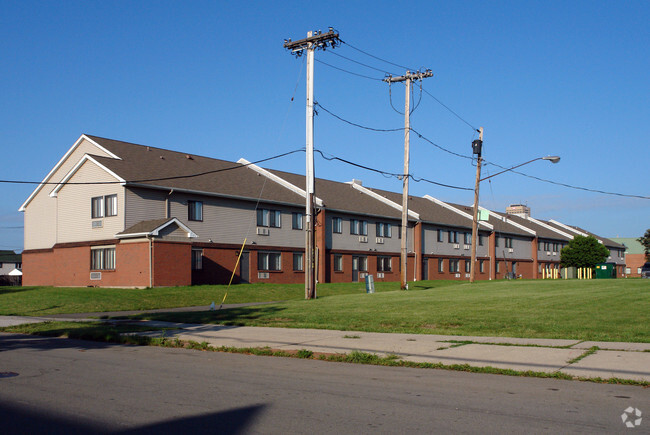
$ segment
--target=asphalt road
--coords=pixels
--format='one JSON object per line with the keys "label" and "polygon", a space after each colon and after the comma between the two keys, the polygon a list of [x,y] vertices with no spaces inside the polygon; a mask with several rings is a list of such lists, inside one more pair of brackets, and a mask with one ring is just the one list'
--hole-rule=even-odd
{"label": "asphalt road", "polygon": [[[0,334],[0,433],[283,433],[550,433],[650,433],[650,390],[638,387],[421,369],[396,368],[161,348],[128,346],[7,334]],[[629,405],[645,413],[640,426],[628,430],[622,422],[621,415]]]}

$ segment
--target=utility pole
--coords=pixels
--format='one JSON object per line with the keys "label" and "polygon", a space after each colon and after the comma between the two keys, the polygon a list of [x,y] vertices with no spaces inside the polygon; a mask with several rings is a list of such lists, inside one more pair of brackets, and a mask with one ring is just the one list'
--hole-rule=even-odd
{"label": "utility pole", "polygon": [[410,94],[411,82],[417,80],[434,76],[430,70],[423,72],[418,71],[413,73],[407,70],[404,76],[395,77],[389,76],[383,80],[388,83],[405,82],[406,87],[405,94],[405,125],[404,154],[404,171],[402,179],[403,183],[402,213],[401,226],[401,250],[400,262],[401,268],[400,272],[401,280],[401,290],[407,289],[407,250],[408,202],[409,173],[410,153]]}
{"label": "utility pole", "polygon": [[473,283],[475,279],[476,254],[477,250],[478,226],[478,211],[479,207],[478,203],[479,197],[479,191],[482,157],[483,127],[479,127],[479,139],[472,142],[473,154],[477,154],[477,166],[474,199],[472,230],[470,276],[470,283]]}
{"label": "utility pole", "polygon": [[316,299],[315,247],[314,204],[315,189],[314,184],[314,127],[313,120],[314,110],[313,85],[314,63],[314,49],[320,49],[324,50],[329,46],[334,49],[339,43],[339,35],[331,27],[327,33],[308,31],[307,38],[296,41],[285,40],[284,47],[298,57],[306,50],[307,54],[307,66],[306,83],[307,87],[306,98],[306,207],[305,218],[306,230],[305,259],[304,263],[306,271],[305,278],[305,299]]}

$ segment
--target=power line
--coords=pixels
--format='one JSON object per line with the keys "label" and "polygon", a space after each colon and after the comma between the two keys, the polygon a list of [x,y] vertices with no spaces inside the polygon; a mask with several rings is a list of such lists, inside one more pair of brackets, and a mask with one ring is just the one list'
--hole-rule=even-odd
{"label": "power line", "polygon": [[475,131],[477,132],[480,130],[474,126],[463,118],[457,113],[445,104],[432,94],[427,91],[426,89],[422,89],[422,91],[431,97],[442,106],[455,116],[460,120],[466,124]]}
{"label": "power line", "polygon": [[[157,181],[163,181],[177,179],[190,178],[232,170],[272,160],[299,152],[305,152],[305,148],[301,148],[256,161],[229,167],[198,173],[176,176],[135,180],[127,180],[126,183],[139,183]],[[62,182],[40,182],[30,181],[8,180],[0,180],[0,183],[19,184],[58,185]],[[98,185],[121,184],[121,181],[109,181],[105,182],[65,182],[66,185]]]}
{"label": "power line", "polygon": [[381,72],[387,75],[394,75],[396,74],[392,74],[388,71],[380,69],[364,63],[355,60],[342,55],[332,51],[333,52],[329,52],[334,55],[349,61],[365,67],[376,71]]}
{"label": "power line", "polygon": [[379,132],[388,132],[403,131],[405,128],[383,129],[369,127],[358,124],[345,119],[335,114],[324,107],[320,103],[316,102],[314,104],[322,109],[322,110],[341,121],[353,126],[363,129]]}
{"label": "power line", "polygon": [[353,72],[330,64],[318,59],[314,59],[316,60],[316,62],[320,63],[329,67],[349,74],[360,77],[376,81],[383,81],[383,79],[376,78]]}
{"label": "power line", "polygon": [[401,65],[392,62],[371,54],[356,47],[343,40],[340,40],[340,42],[359,52],[375,59],[400,68],[408,70],[415,70],[415,68],[411,68]]}
{"label": "power line", "polygon": [[[615,196],[626,197],[650,200],[649,196],[636,195],[632,194],[626,194],[614,192],[610,192],[606,191],[578,186],[568,184],[545,179],[527,174],[518,171],[513,170],[509,171],[529,178],[548,183],[568,188],[602,194]],[[490,162],[485,161],[485,164],[493,165],[499,168],[506,169],[510,169],[503,166]]]}
{"label": "power line", "polygon": [[[404,178],[404,174],[388,172],[367,166],[356,163],[350,161],[330,154],[332,157],[326,157],[322,150],[315,149],[314,151],[319,153],[325,160],[331,161],[335,160],[353,166],[363,169],[378,173],[384,176],[390,177],[394,177],[400,179]],[[411,174],[407,176],[415,182],[425,182],[439,186],[449,188],[460,190],[467,190],[469,191],[474,190],[472,188],[460,187],[437,182],[424,178],[416,177]]]}

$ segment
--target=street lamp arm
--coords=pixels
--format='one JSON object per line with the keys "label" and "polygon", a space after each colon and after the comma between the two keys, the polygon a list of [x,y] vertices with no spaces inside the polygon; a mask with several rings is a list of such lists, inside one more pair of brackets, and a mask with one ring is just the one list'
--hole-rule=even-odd
{"label": "street lamp arm", "polygon": [[481,182],[496,176],[513,170],[517,168],[528,164],[538,160],[548,160],[552,162],[552,163],[556,163],[560,161],[560,157],[556,156],[547,156],[545,157],[540,157],[533,159],[512,167],[499,172],[484,178],[480,178],[479,182]]}

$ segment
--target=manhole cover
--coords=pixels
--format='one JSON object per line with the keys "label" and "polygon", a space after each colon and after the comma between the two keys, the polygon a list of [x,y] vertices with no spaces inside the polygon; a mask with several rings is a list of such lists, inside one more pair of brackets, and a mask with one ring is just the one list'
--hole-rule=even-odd
{"label": "manhole cover", "polygon": [[13,372],[0,372],[0,378],[6,378],[18,376],[20,374]]}

